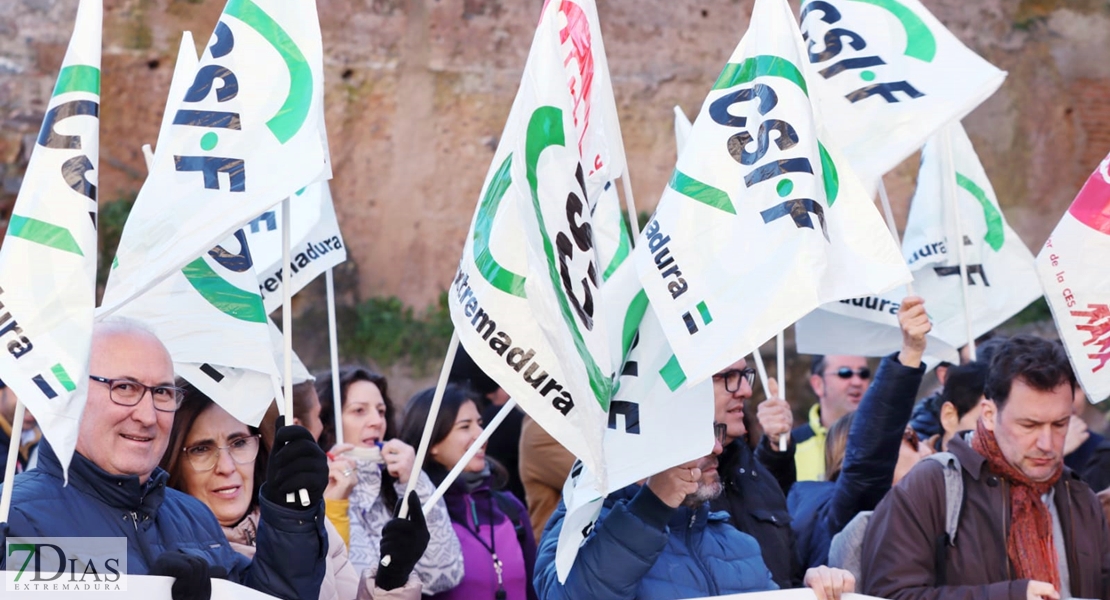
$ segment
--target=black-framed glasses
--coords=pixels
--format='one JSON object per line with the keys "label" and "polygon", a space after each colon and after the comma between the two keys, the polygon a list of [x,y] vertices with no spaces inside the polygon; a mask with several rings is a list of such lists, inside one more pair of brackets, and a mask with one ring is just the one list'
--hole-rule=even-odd
{"label": "black-framed glasses", "polygon": [[199,471],[207,471],[213,469],[217,464],[220,451],[225,449],[234,462],[241,465],[251,463],[256,459],[259,449],[259,434],[248,435],[230,440],[226,446],[218,446],[213,443],[203,443],[183,448],[183,452],[194,470]]}
{"label": "black-framed glasses", "polygon": [[834,372],[837,377],[845,380],[850,379],[855,375],[864,380],[868,380],[871,376],[871,370],[867,367],[862,367],[857,370],[854,370],[845,366],[846,367],[841,367]]}
{"label": "black-framed glasses", "polygon": [[753,368],[748,367],[744,369],[732,369],[719,373],[713,375],[713,379],[723,381],[727,392],[732,393],[739,391],[741,379],[747,380],[749,387],[753,386],[756,372]]}
{"label": "black-framed glasses", "polygon": [[713,425],[714,435],[717,442],[724,446],[727,433],[727,425],[723,423],[714,422]]}
{"label": "black-framed glasses", "polygon": [[149,386],[128,378],[111,379],[89,374],[90,379],[108,386],[110,399],[116,404],[129,407],[136,406],[147,392],[150,392],[154,408],[159,411],[173,413],[179,408],[183,399],[183,389],[170,385],[163,385]]}

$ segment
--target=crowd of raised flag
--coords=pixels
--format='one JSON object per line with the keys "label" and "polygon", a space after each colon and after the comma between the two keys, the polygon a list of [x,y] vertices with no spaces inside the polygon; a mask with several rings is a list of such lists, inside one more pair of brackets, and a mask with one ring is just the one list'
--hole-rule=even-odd
{"label": "crowd of raised flag", "polygon": [[[1110,253],[1110,156],[1098,165],[1036,258],[1012,229],[961,120],[1002,85],[1006,75],[960,43],[918,0],[808,0],[796,19],[786,0],[755,0],[749,26],[691,122],[675,107],[677,161],[655,211],[640,232],[597,8],[593,0],[545,1],[518,92],[488,171],[447,297],[454,331],[437,385],[400,404],[373,369],[338,365],[331,269],[347,257],[327,182],[332,177],[324,116],[322,36],[314,2],[229,0],[201,57],[185,32],[156,145],[144,148],[149,171],[122,234],[101,304],[95,305],[102,0],[78,0],[76,24],[0,250],[0,380],[0,445],[6,448],[0,538],[124,537],[127,574],[173,576],[172,598],[208,600],[216,576],[282,599],[693,598],[805,587],[821,600],[856,591],[888,599],[1110,598],[1110,450],[1104,417],[1089,408],[1110,395],[1110,282],[1100,265]],[[290,297],[322,273],[328,281],[332,367],[312,375],[293,352]],[[808,383],[818,401],[796,424],[781,381],[768,377],[759,346],[778,337],[776,377],[784,378],[782,333],[793,324],[798,353],[813,355]],[[881,175],[920,150],[921,169],[900,240]],[[995,335],[994,329],[1044,295],[1061,339]],[[921,386],[932,368],[939,383],[932,391]],[[764,400],[750,403],[758,375]],[[268,315],[284,306],[280,331]]]}

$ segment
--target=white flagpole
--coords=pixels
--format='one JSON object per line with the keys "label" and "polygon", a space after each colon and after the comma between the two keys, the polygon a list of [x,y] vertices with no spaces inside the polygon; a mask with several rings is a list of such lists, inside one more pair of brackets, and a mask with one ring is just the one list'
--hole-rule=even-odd
{"label": "white flagpole", "polygon": [[15,473],[16,461],[20,447],[23,426],[25,418],[25,408],[22,402],[17,400],[12,426],[12,432],[7,455],[7,462],[5,466],[4,480],[5,484],[0,495],[0,523],[7,523],[10,510],[13,485]]}
{"label": "white flagpole", "polygon": [[[777,366],[777,373],[779,393],[779,397],[784,400],[786,399],[785,372],[784,337],[784,332],[780,331],[776,338]],[[788,442],[789,432],[779,437],[779,452],[785,452],[788,448]]]}
{"label": "white flagpole", "polygon": [[436,504],[474,456],[486,443],[492,434],[511,412],[516,405],[516,401],[510,398],[499,410],[490,423],[486,425],[484,430],[461,457],[432,495],[422,504],[425,515],[429,514]]}
{"label": "white flagpole", "polygon": [[283,361],[283,375],[285,418],[285,424],[292,425],[294,416],[292,386],[292,328],[290,271],[291,267],[290,250],[290,223],[291,215],[290,200],[287,196],[282,202],[282,292],[283,296],[282,305]]}
{"label": "white flagpole", "polygon": [[624,173],[620,176],[624,193],[624,197],[629,220],[632,243],[633,247],[640,233],[637,214],[629,177],[627,171],[628,169],[626,164]]}
{"label": "white flagpole", "polygon": [[[897,245],[901,250],[902,244],[897,228],[883,179],[880,177],[878,181],[878,190],[883,211],[888,227]],[[915,295],[912,281],[906,284],[908,295]]]}
{"label": "white flagpole", "polygon": [[333,268],[329,268],[325,273],[328,313],[329,339],[333,402],[336,444],[343,444],[343,437],[341,395],[337,338],[337,324],[333,272]]}
{"label": "white flagpole", "polygon": [[757,345],[753,352],[753,356],[755,360],[757,371],[760,381],[765,393],[765,397],[769,397],[769,393],[768,377],[763,359],[762,358],[760,349]]}
{"label": "white flagpole", "polygon": [[976,361],[976,352],[971,319],[967,268],[961,219],[955,186],[956,177],[952,154],[950,130],[946,127],[942,131],[942,147],[947,168],[942,171],[944,185],[942,189],[953,213],[956,238],[955,243],[957,250],[966,331],[969,360]]}
{"label": "white flagpole", "polygon": [[402,519],[407,517],[409,508],[407,500],[410,492],[414,491],[429,446],[431,434],[441,403],[443,395],[459,343],[457,330],[453,332],[436,387],[431,405],[414,461],[413,470],[409,478],[398,515]]}

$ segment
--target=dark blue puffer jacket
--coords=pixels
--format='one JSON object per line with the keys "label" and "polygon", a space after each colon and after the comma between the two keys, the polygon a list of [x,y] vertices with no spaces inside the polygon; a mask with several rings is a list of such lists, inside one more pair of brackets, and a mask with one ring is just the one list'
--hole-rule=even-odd
{"label": "dark blue puffer jacket", "polygon": [[727,513],[710,512],[706,503],[695,509],[684,507],[672,509],[656,497],[648,488],[632,485],[609,496],[592,532],[581,547],[565,584],[558,583],[555,562],[556,548],[566,509],[562,501],[545,528],[536,562],[535,588],[540,599],[668,599],[711,596],[778,589],[762,559],[759,546],[754,538],[729,525]]}
{"label": "dark blue puffer jacket", "polygon": [[793,519],[799,561],[804,569],[827,564],[830,541],[858,512],[873,510],[891,487],[902,438],[925,370],[924,365],[914,368],[908,368],[899,363],[895,354],[883,358],[873,381],[861,401],[851,426],[841,470],[835,482],[798,482],[792,488],[787,499],[788,509]]}
{"label": "dark blue puffer jacket", "polygon": [[[228,571],[228,579],[274,596],[290,599],[317,598],[324,573],[327,550],[323,503],[316,510],[293,511],[261,499],[262,526],[258,530],[256,555],[253,561],[229,547],[226,536],[208,507],[193,497],[165,486],[169,474],[158,467],[144,485],[136,476],[111,475],[78,453],[74,453],[69,470],[69,484],[63,487],[63,470],[52,448],[43,441],[37,468],[15,476],[9,519],[0,533],[0,548],[8,536],[39,537],[127,537],[127,573],[147,574],[160,553],[179,550],[204,557],[210,565],[220,565]],[[5,561],[0,557],[0,571]]]}

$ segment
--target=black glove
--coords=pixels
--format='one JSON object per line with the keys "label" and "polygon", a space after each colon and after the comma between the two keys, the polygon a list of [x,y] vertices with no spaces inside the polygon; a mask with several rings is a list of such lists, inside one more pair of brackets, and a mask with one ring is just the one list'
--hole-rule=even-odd
{"label": "black glove", "polygon": [[[298,424],[280,428],[275,436],[274,447],[267,468],[267,478],[261,492],[267,499],[281,506],[301,510],[319,505],[328,482],[328,467],[326,455],[306,429]],[[300,492],[303,488],[307,492],[308,505],[303,504]]]}
{"label": "black glove", "polygon": [[[212,587],[210,578],[217,567],[210,568],[206,560],[202,557],[179,551],[168,551],[159,556],[150,570],[149,574],[171,577],[175,578],[171,591],[172,600],[210,600]],[[226,576],[226,571],[221,567],[217,568]]]}
{"label": "black glove", "polygon": [[392,590],[403,586],[428,545],[430,538],[418,495],[413,490],[408,497],[409,514],[407,519],[396,518],[400,508],[399,502],[393,518],[383,526],[380,547],[381,561],[375,580],[375,585],[383,590]]}

